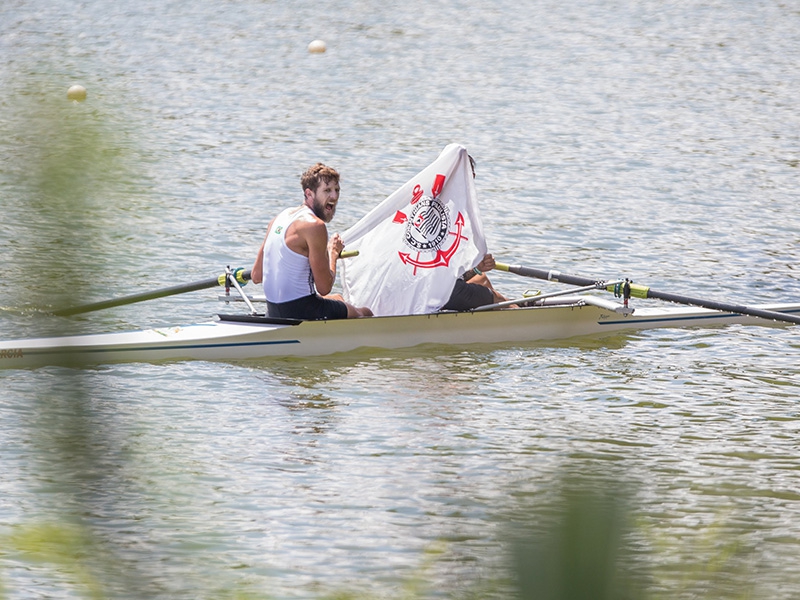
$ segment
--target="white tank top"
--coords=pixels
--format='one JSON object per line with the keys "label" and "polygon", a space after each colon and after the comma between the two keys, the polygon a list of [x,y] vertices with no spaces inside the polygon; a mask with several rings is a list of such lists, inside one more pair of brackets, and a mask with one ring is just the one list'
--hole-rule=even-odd
{"label": "white tank top", "polygon": [[286,246],[285,235],[290,224],[299,219],[313,218],[313,212],[306,205],[299,208],[295,207],[284,210],[276,218],[266,240],[263,255],[263,288],[267,300],[274,303],[280,303],[293,300],[316,293],[312,274],[308,257],[297,253]]}

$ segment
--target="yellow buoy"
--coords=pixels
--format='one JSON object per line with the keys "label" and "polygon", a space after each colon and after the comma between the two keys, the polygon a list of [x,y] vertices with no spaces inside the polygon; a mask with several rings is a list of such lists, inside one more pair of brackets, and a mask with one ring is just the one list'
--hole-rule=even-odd
{"label": "yellow buoy", "polygon": [[86,89],[82,86],[77,84],[72,86],[68,89],[67,95],[68,99],[78,102],[80,102],[86,99],[87,93]]}
{"label": "yellow buoy", "polygon": [[326,52],[326,45],[324,41],[319,39],[311,42],[308,46],[308,52],[313,53],[322,53]]}

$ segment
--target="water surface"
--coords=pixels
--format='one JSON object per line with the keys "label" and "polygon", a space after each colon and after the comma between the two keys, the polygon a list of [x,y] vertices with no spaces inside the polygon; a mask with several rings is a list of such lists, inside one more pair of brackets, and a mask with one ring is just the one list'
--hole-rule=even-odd
{"label": "water surface", "polygon": [[[186,323],[211,318],[219,307],[211,290],[68,319],[44,318],[35,307],[103,299],[214,276],[227,265],[249,267],[267,222],[279,209],[299,200],[298,173],[318,159],[342,172],[343,195],[332,230],[343,231],[453,142],[465,144],[478,161],[477,189],[491,250],[499,260],[599,277],[627,276],[655,288],[742,304],[800,299],[800,220],[797,215],[800,13],[793,4],[768,1],[604,2],[426,3],[229,1],[117,3],[7,0],[0,8],[0,208],[0,250],[3,260],[2,338],[68,330],[103,331]],[[336,588],[395,598],[419,575],[425,597],[459,597],[487,582],[498,598],[506,596],[509,519],[543,513],[567,473],[612,478],[632,491],[636,528],[633,534],[653,596],[795,598],[800,590],[800,464],[798,400],[800,344],[794,329],[733,326],[698,330],[662,330],[522,347],[427,348],[393,353],[233,364],[186,363],[2,372],[0,537],[33,523],[78,523],[104,543],[111,565],[94,565],[115,596],[209,598],[238,587],[277,598],[318,598]],[[76,597],[69,572],[11,551],[0,555],[0,572],[9,598]],[[507,296],[548,285],[495,273],[492,280]],[[88,88],[86,103],[68,103],[65,90],[76,81]],[[328,42],[322,56],[305,51],[314,38]]]}

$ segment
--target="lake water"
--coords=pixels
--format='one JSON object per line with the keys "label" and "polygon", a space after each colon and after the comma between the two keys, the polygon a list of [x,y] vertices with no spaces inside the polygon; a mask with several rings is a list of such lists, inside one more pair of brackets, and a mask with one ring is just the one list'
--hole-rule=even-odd
{"label": "lake water", "polygon": [[[215,276],[227,265],[250,267],[267,222],[280,209],[299,201],[299,173],[318,160],[342,172],[342,198],[331,231],[343,231],[455,141],[466,146],[478,162],[477,190],[491,251],[498,260],[604,278],[626,276],[657,289],[745,304],[800,300],[800,111],[800,7],[794,2],[760,0],[441,2],[159,1],[4,0],[0,7],[0,254],[3,260],[0,324],[3,339],[50,332],[124,330],[208,320],[219,310],[215,291],[195,293],[67,319],[42,316],[35,308],[109,298]],[[510,541],[520,514],[541,528],[565,481],[578,477],[589,490],[625,488],[634,527],[628,538],[651,598],[798,598],[800,591],[800,342],[796,329],[736,326],[716,329],[658,330],[582,341],[514,347],[440,348],[246,364],[192,363],[0,372],[0,598],[82,598],[98,585],[111,597],[219,598],[236,589],[257,598],[321,598],[338,590],[375,597],[510,597]],[[506,296],[548,285],[497,273],[491,279]],[[76,82],[88,88],[86,102],[68,102],[65,91]],[[314,38],[327,42],[324,55],[306,51]]]}

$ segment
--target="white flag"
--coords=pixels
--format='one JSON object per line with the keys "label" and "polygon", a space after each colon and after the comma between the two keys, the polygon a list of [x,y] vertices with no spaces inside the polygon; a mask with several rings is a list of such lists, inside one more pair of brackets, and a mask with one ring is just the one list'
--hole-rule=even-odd
{"label": "white flag", "polygon": [[487,252],[467,149],[457,144],[449,144],[434,162],[392,194],[342,235],[347,250],[358,250],[360,255],[339,262],[345,300],[357,306],[368,306],[376,316],[431,313],[439,310],[448,300],[457,278],[466,271],[476,266]]}

